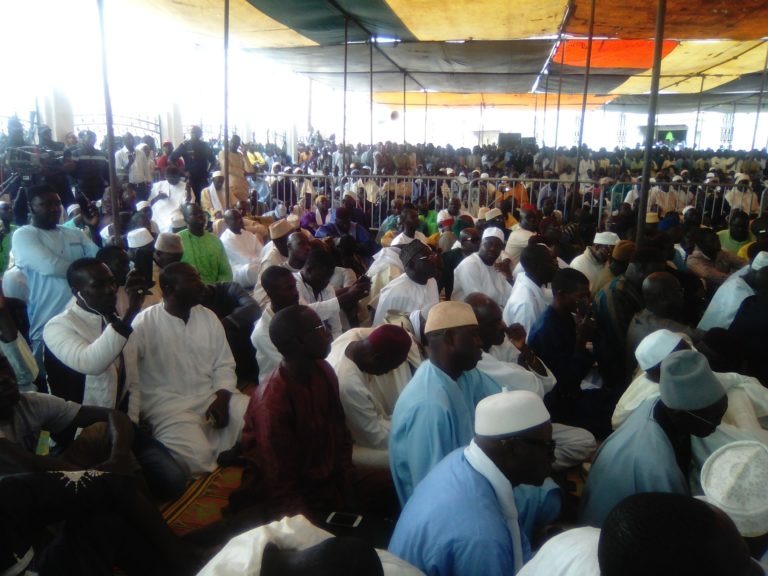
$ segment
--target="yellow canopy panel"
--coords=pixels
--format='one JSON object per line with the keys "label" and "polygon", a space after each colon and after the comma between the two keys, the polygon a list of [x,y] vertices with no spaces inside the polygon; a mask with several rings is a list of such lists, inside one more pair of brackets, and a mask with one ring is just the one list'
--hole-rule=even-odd
{"label": "yellow canopy panel", "polygon": [[[449,93],[439,93],[405,92],[406,107],[443,106],[450,107],[479,106],[502,107],[519,107],[529,109],[539,107],[543,108],[545,99],[543,94]],[[403,92],[381,92],[374,94],[373,98],[375,102],[399,109],[403,103]],[[580,109],[582,102],[582,95],[574,94],[561,94],[560,108],[573,109]],[[617,96],[609,95],[587,95],[587,109],[599,108],[612,100]],[[548,106],[555,107],[557,103],[557,97],[550,94],[547,101]]]}
{"label": "yellow canopy panel", "polygon": [[[701,89],[701,75],[705,76],[704,89],[705,91],[730,82],[745,74],[762,71],[765,64],[767,44],[761,41],[744,42],[728,41],[683,41],[669,54],[662,60],[661,67],[660,92],[669,93],[698,93]],[[650,92],[652,69],[632,77],[611,92],[620,95],[642,94]]]}
{"label": "yellow canopy panel", "polygon": [[568,5],[568,0],[453,0],[447,3],[443,0],[386,0],[387,4],[409,30],[421,41],[470,40],[510,40],[557,35]]}
{"label": "yellow canopy panel", "polygon": [[[257,9],[246,0],[230,0],[230,37],[243,47],[250,48],[316,46],[317,43],[275,20]],[[182,21],[193,32],[209,38],[222,39],[224,26],[224,3],[220,0],[195,0],[191,2],[180,0],[136,0],[145,6],[162,13],[162,16]]]}

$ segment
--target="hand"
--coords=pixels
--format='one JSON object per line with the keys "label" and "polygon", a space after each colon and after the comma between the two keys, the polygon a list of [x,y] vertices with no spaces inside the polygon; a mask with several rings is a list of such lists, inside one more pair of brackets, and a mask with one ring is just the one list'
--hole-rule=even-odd
{"label": "hand", "polygon": [[[128,310],[137,313],[141,309],[147,292],[146,285],[146,280],[137,270],[131,270],[128,274],[126,278],[125,290],[129,298],[129,303]],[[130,315],[127,311],[126,316]]]}
{"label": "hand", "polygon": [[216,391],[216,398],[209,407],[205,414],[206,418],[211,420],[214,428],[219,429],[226,427],[229,421],[229,401],[232,393],[224,389]]}
{"label": "hand", "polygon": [[358,300],[366,296],[370,293],[371,281],[366,275],[361,275],[352,286],[350,290],[352,292],[356,295]]}
{"label": "hand", "polygon": [[508,279],[512,278],[512,273],[511,260],[505,258],[502,262],[498,262],[494,263],[494,268]]}
{"label": "hand", "polygon": [[165,192],[161,192],[154,198],[157,200],[162,200],[169,199],[169,197]]}
{"label": "hand", "polygon": [[597,327],[595,322],[592,318],[587,316],[577,320],[576,325],[576,332],[577,342],[584,344],[589,341],[591,341],[596,331]]}
{"label": "hand", "polygon": [[518,350],[520,350],[525,346],[526,340],[527,335],[525,329],[522,325],[518,323],[514,323],[506,329],[506,334],[509,339]]}

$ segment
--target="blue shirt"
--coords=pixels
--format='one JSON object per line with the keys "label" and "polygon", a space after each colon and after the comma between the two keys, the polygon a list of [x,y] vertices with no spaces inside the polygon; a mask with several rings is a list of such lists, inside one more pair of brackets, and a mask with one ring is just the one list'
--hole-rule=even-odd
{"label": "blue shirt", "polygon": [[62,226],[49,230],[25,224],[14,233],[13,246],[16,264],[27,277],[29,289],[28,311],[30,322],[30,340],[36,349],[35,342],[42,342],[42,330],[47,321],[57,314],[63,311],[72,298],[72,293],[66,279],[66,273],[70,264],[79,258],[95,256],[99,248],[81,231]]}
{"label": "blue shirt", "polygon": [[474,434],[474,413],[476,404],[487,396],[501,392],[500,386],[490,378],[476,369],[463,373],[457,382],[428,360],[423,362],[397,400],[393,414],[389,442],[390,468],[401,505],[407,501],[417,484],[449,453],[459,447],[468,445]]}
{"label": "blue shirt", "polygon": [[[402,511],[390,543],[389,551],[412,564],[430,576],[508,576],[514,573],[515,562],[511,536],[493,488],[489,482],[468,463],[461,447],[444,458],[419,485]],[[560,503],[555,484],[550,482],[546,487],[520,486],[514,487],[514,497],[518,511],[524,562],[531,559],[530,538],[533,528],[553,520],[559,512]]]}
{"label": "blue shirt", "polygon": [[659,492],[685,494],[689,493],[687,481],[677,462],[673,446],[661,426],[654,420],[653,411],[659,397],[653,397],[644,401],[632,414],[602,445],[591,468],[582,499],[581,523],[601,528],[609,512],[623,499],[634,494],[648,492]]}

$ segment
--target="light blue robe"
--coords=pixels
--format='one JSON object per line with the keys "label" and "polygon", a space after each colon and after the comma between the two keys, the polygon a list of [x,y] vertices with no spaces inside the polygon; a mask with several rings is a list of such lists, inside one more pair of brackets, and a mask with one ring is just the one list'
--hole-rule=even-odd
{"label": "light blue robe", "polygon": [[601,527],[610,511],[622,500],[631,495],[646,492],[658,492],[688,494],[689,490],[685,476],[678,466],[673,447],[664,431],[653,417],[653,409],[660,398],[654,397],[646,400],[639,406],[619,429],[609,436],[598,452],[591,468],[582,499],[581,523],[596,527]]}
{"label": "light blue robe", "polygon": [[476,369],[463,373],[457,382],[429,361],[425,361],[420,366],[409,383],[398,398],[393,414],[389,442],[390,468],[401,505],[405,504],[415,487],[440,460],[455,449],[469,444],[474,434],[474,413],[476,404],[487,396],[502,391],[498,384]]}
{"label": "light blue robe", "polygon": [[[417,487],[401,514],[390,542],[389,551],[412,564],[430,576],[512,576],[515,565],[512,539],[493,488],[490,483],[467,462],[462,449],[458,449],[446,456]],[[549,479],[543,487],[519,486],[514,487],[514,497],[518,511],[524,562],[531,559],[530,539],[534,528],[552,522],[560,512],[559,490]]]}
{"label": "light blue robe", "polygon": [[42,347],[42,330],[47,321],[62,311],[73,297],[66,279],[66,272],[71,263],[81,258],[95,256],[99,248],[80,230],[58,225],[54,230],[47,230],[28,225],[18,229],[14,234],[13,247],[16,264],[27,278],[29,290],[28,312],[30,320],[30,341],[35,356],[39,358],[39,351]]}

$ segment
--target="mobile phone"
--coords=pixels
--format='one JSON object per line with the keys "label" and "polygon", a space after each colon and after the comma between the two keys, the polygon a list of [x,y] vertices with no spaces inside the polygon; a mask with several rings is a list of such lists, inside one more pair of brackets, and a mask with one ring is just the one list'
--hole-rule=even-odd
{"label": "mobile phone", "polygon": [[363,518],[361,515],[338,512],[332,512],[326,519],[326,523],[332,525],[336,526],[353,528],[359,526]]}

